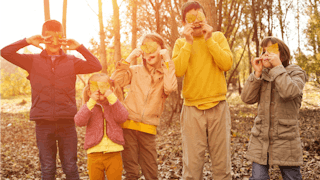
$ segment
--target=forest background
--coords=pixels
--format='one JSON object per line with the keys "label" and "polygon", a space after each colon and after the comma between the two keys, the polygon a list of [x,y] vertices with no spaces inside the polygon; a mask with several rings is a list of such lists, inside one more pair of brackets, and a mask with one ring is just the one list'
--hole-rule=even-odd
{"label": "forest background", "polygon": [[[208,23],[217,31],[223,32],[227,39],[234,57],[232,69],[225,73],[228,89],[227,100],[230,105],[232,117],[232,151],[233,155],[232,172],[234,179],[242,179],[248,177],[251,172],[250,164],[244,157],[253,120],[256,114],[256,105],[252,106],[245,105],[239,98],[246,79],[253,70],[250,63],[250,58],[261,53],[259,45],[261,40],[267,36],[275,36],[283,40],[291,49],[292,62],[302,67],[308,73],[309,81],[304,91],[304,100],[300,115],[300,133],[303,142],[305,165],[302,169],[303,175],[306,179],[315,179],[320,178],[320,149],[319,142],[320,132],[319,128],[320,82],[320,0],[197,0],[204,6]],[[182,26],[181,21],[181,6],[186,0],[113,0],[99,0],[94,2],[99,7],[97,12],[92,7],[93,1],[86,0],[87,6],[97,16],[92,21],[99,21],[99,31],[96,37],[91,39],[88,48],[93,54],[97,56],[103,66],[102,72],[110,74],[114,71],[115,63],[122,58],[126,58],[133,49],[140,46],[139,38],[149,32],[158,32],[166,41],[171,50],[177,38],[181,37]],[[12,179],[13,178],[33,179],[39,177],[39,167],[33,127],[33,122],[28,122],[31,90],[29,81],[25,78],[28,73],[2,59],[1,60],[1,177]],[[171,94],[167,100],[158,134],[158,160],[161,179],[179,179],[181,175],[181,145],[179,121],[179,115],[182,106],[181,91],[183,78],[178,78],[179,86],[179,91]],[[87,177],[85,152],[83,150],[83,144],[85,129],[77,127],[79,139],[79,167],[83,177]],[[62,13],[62,22],[67,30],[73,26],[73,22],[67,22],[67,12],[75,6],[67,6],[73,0],[63,0]],[[81,92],[89,75],[79,75],[77,79],[77,100],[79,107],[81,100]],[[49,0],[44,0],[42,12],[41,19],[50,19],[50,14]],[[206,178],[210,179],[211,175],[209,159],[206,163],[204,172]],[[112,5],[113,14],[109,16],[104,16],[103,10],[107,9],[105,5]],[[279,169],[275,168],[271,170],[273,179],[280,178]],[[21,50],[22,53],[35,53],[32,48],[28,47]],[[57,178],[64,178],[59,167]],[[131,64],[133,65],[141,63],[141,57]],[[130,87],[126,87],[123,91],[127,92]],[[80,53],[75,55],[81,57]]]}

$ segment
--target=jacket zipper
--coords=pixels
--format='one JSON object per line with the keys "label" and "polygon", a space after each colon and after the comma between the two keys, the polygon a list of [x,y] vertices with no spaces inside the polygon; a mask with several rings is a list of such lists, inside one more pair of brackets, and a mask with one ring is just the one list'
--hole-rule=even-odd
{"label": "jacket zipper", "polygon": [[145,107],[148,100],[148,98],[151,88],[150,88],[147,94],[147,95],[144,106],[144,110],[143,110],[141,122],[143,121],[143,119],[146,107],[145,109]]}
{"label": "jacket zipper", "polygon": [[[156,85],[155,81],[154,84],[152,87],[151,86],[147,94],[146,101],[145,99],[145,104],[144,104],[145,106],[148,100],[148,97],[151,89],[154,88],[155,84]],[[142,114],[141,123],[143,121],[145,110],[146,109],[144,105],[144,109]],[[154,78],[152,76],[151,76],[151,78]],[[152,83],[152,79],[151,79],[151,80]]]}

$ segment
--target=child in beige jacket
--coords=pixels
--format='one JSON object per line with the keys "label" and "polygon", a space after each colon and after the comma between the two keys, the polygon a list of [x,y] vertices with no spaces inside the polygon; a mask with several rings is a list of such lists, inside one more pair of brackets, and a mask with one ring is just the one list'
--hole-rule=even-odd
{"label": "child in beige jacket", "polygon": [[[123,87],[130,84],[130,91],[124,101],[124,105],[127,109],[129,113],[128,120],[122,124],[125,142],[124,149],[122,153],[124,168],[126,172],[126,179],[139,179],[139,164],[146,179],[157,179],[158,168],[157,164],[156,139],[156,129],[160,122],[160,117],[164,108],[164,103],[169,94],[177,89],[177,80],[175,74],[175,67],[173,61],[171,61],[169,53],[165,46],[165,42],[161,36],[155,33],[154,33],[143,36],[141,48],[134,49],[126,60],[117,63],[116,69],[111,78],[121,87]],[[141,65],[130,66],[130,61],[142,55],[143,64]]]}

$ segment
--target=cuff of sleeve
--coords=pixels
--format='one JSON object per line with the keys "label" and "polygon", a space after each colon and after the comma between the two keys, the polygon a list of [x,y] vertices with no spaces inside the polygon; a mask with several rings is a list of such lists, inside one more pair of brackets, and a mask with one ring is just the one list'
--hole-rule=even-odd
{"label": "cuff of sleeve", "polygon": [[255,71],[252,73],[254,78],[257,80],[261,80],[261,77],[257,78],[255,75]]}
{"label": "cuff of sleeve", "polygon": [[87,106],[90,111],[91,111],[97,102],[91,98],[90,98],[88,102],[87,101]]}
{"label": "cuff of sleeve", "polygon": [[169,70],[169,62],[164,62],[165,65],[168,70]]}
{"label": "cuff of sleeve", "polygon": [[254,73],[255,72],[251,73],[248,80],[252,82],[254,81],[258,81],[263,80],[261,78],[257,78]]}
{"label": "cuff of sleeve", "polygon": [[186,50],[191,52],[192,46],[192,44],[188,43],[187,41],[182,48]]}
{"label": "cuff of sleeve", "polygon": [[130,68],[130,64],[128,63],[123,63],[123,61],[120,62],[120,61],[115,64],[117,64],[116,69],[124,69],[128,70]]}
{"label": "cuff of sleeve", "polygon": [[124,64],[130,65],[130,63],[126,61],[125,61],[123,58],[121,62]]}
{"label": "cuff of sleeve", "polygon": [[86,49],[82,43],[76,50],[79,52],[84,51],[82,50]]}
{"label": "cuff of sleeve", "polygon": [[113,92],[112,94],[110,94],[107,98],[110,104],[112,105],[116,103],[117,99],[117,98]]}
{"label": "cuff of sleeve", "polygon": [[269,71],[269,75],[274,79],[281,74],[286,72],[286,70],[283,65],[278,65],[280,66],[277,66],[273,68]]}

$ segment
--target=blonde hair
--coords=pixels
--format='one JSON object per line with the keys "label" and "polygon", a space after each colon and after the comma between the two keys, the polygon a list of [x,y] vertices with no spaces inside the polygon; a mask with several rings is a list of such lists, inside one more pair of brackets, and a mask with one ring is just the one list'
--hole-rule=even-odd
{"label": "blonde hair", "polygon": [[[141,44],[143,44],[143,43],[146,39],[150,39],[160,45],[161,49],[166,49],[170,51],[170,50],[167,45],[165,40],[157,33],[149,33],[145,35],[141,38]],[[143,64],[146,68],[146,61],[147,60],[143,59]],[[149,72],[148,69],[147,71]]]}
{"label": "blonde hair", "polygon": [[146,39],[150,39],[155,42],[159,44],[162,50],[163,49],[168,49],[165,41],[158,33],[149,33],[145,35],[144,35],[141,40],[141,43],[142,45],[145,40]]}
{"label": "blonde hair", "polygon": [[110,84],[110,88],[114,88],[114,83],[107,74],[103,73],[97,73],[93,75],[89,78],[87,83],[83,90],[82,95],[82,105],[86,103],[90,98],[88,94],[88,92],[90,89],[90,83],[88,82],[93,81],[106,81]]}

